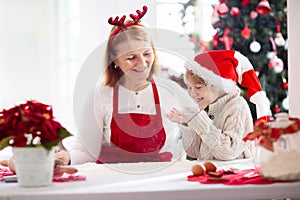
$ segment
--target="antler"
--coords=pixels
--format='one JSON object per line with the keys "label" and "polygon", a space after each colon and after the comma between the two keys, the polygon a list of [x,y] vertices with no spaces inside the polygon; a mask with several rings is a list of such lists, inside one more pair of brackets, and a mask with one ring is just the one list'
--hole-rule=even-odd
{"label": "antler", "polygon": [[142,17],[146,14],[147,10],[147,6],[143,6],[143,11],[137,10],[136,9],[137,14],[138,15],[130,14],[130,16],[133,20],[136,25]]}
{"label": "antler", "polygon": [[123,23],[124,23],[126,16],[124,15],[119,21],[119,17],[117,16],[114,20],[111,16],[108,20],[108,23],[112,25],[115,25],[120,27],[124,25]]}

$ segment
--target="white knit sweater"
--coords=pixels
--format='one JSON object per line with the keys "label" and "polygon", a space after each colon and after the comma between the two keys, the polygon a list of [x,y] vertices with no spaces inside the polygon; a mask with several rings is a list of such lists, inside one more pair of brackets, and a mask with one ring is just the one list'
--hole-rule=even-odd
{"label": "white knit sweater", "polygon": [[253,121],[249,106],[243,97],[238,92],[234,94],[228,94],[218,99],[217,101],[210,105],[208,113],[202,109],[188,124],[188,126],[181,125],[181,128],[183,133],[182,140],[184,148],[188,156],[204,160],[218,159],[219,160],[228,160],[251,157],[251,153],[253,149],[253,143],[249,142],[245,142],[242,140],[245,135],[253,130]]}

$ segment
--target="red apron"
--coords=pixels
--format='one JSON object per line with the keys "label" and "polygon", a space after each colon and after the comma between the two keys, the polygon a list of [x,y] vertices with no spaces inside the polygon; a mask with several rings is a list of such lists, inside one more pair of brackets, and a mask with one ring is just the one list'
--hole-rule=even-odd
{"label": "red apron", "polygon": [[118,85],[114,88],[113,97],[113,109],[111,125],[110,124],[111,132],[111,146],[102,146],[101,152],[96,163],[108,163],[131,162],[156,162],[171,161],[172,156],[171,152],[158,153],[164,145],[166,139],[166,135],[162,121],[159,97],[155,81],[151,81],[155,102],[156,114],[152,115],[136,113],[118,113]]}

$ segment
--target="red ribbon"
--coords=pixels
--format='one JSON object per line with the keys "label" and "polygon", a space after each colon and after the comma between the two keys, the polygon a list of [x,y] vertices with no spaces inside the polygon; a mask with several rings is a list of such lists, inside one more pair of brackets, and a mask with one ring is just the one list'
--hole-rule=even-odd
{"label": "red ribbon", "polygon": [[243,139],[244,141],[258,139],[258,143],[267,149],[271,151],[273,151],[273,142],[277,141],[280,137],[281,135],[288,134],[293,134],[297,133],[300,129],[300,119],[296,118],[289,118],[289,120],[295,122],[290,125],[284,128],[274,128],[267,125],[267,121],[263,120],[259,120],[255,122],[254,127],[254,131],[247,134]]}

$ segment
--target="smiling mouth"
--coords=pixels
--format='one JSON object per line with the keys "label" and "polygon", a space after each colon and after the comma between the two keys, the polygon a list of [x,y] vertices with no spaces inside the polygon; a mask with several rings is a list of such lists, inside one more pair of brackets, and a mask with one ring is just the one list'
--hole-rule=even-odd
{"label": "smiling mouth", "polygon": [[144,72],[147,68],[148,67],[144,67],[140,68],[134,68],[130,70],[138,73]]}
{"label": "smiling mouth", "polygon": [[200,97],[202,98],[196,98],[196,100],[199,104],[200,103],[204,100],[204,97]]}

